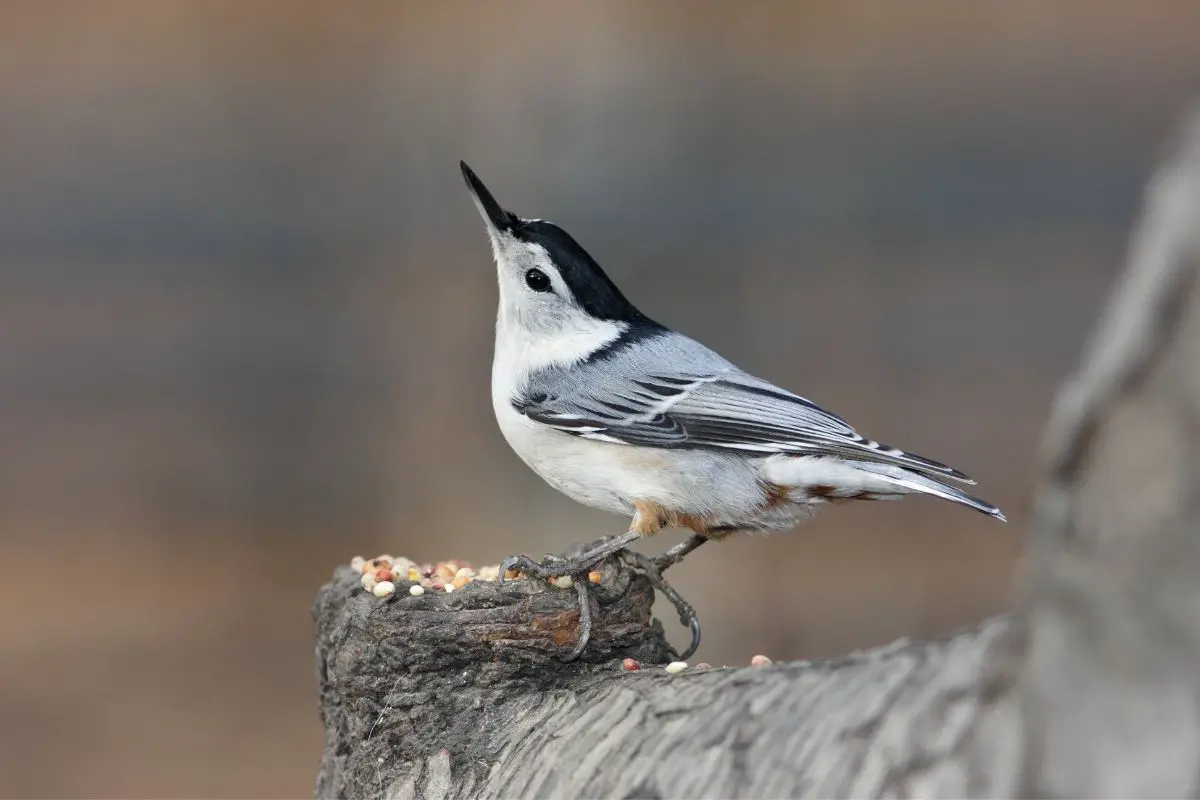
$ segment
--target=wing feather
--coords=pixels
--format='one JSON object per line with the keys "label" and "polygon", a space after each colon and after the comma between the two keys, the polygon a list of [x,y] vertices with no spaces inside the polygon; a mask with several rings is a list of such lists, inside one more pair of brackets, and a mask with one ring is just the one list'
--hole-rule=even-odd
{"label": "wing feather", "polygon": [[516,410],[533,420],[577,436],[608,442],[668,448],[710,448],[761,454],[813,455],[892,464],[973,484],[968,476],[944,464],[879,443],[858,434],[845,420],[807,400],[733,368],[706,374],[661,372],[634,377],[609,375],[605,381],[555,381],[554,391],[523,395],[512,402]]}

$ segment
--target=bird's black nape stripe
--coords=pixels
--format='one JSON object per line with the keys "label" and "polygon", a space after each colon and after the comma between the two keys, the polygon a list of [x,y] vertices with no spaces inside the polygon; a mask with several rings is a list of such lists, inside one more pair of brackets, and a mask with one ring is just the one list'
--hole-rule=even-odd
{"label": "bird's black nape stripe", "polygon": [[668,332],[667,328],[643,316],[640,321],[631,322],[627,323],[628,327],[613,341],[586,357],[580,364],[586,364],[609,360],[635,344],[660,336]]}
{"label": "bird's black nape stripe", "polygon": [[652,322],[627,300],[619,289],[586,250],[557,225],[539,220],[521,221],[512,231],[519,240],[539,245],[545,249],[577,303],[590,315],[599,319],[624,322],[634,325]]}

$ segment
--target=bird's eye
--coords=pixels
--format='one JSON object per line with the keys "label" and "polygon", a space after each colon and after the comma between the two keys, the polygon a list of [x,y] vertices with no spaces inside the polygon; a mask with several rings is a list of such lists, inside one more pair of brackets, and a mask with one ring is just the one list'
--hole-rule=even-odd
{"label": "bird's eye", "polygon": [[551,281],[545,273],[537,269],[530,269],[525,274],[525,281],[528,287],[534,291],[539,292],[547,292],[551,290]]}

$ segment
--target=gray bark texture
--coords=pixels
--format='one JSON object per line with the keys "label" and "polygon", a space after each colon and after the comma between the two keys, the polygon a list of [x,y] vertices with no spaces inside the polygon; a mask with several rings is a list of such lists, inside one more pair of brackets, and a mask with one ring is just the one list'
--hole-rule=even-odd
{"label": "gray bark texture", "polygon": [[905,642],[824,662],[697,670],[670,677],[660,668],[623,673],[618,660],[629,655],[647,665],[668,662],[673,655],[650,611],[654,594],[645,578],[606,562],[592,641],[580,660],[564,664],[578,619],[577,594],[537,582],[475,583],[449,595],[408,596],[406,583],[386,602],[361,591],[356,574],[343,566],[316,598],[317,668],[326,744],[316,786],[317,797],[472,798],[559,797],[1180,797],[1200,795],[1200,279],[1200,113],[1185,123],[1182,140],[1155,175],[1121,276],[1076,373],[1059,394],[1047,430],[1020,601],[1015,611],[936,642]]}

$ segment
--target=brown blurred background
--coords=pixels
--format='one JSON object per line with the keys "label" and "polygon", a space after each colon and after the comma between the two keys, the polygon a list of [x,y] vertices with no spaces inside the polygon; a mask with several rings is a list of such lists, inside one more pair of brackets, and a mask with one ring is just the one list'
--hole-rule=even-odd
{"label": "brown blurred background", "polygon": [[[820,657],[902,636],[932,636],[1007,607],[1045,411],[1121,261],[1143,182],[1200,70],[1200,3],[1019,2],[585,3],[41,2],[0,4],[0,545],[5,570],[0,661],[0,794],[31,796],[309,796],[320,747],[308,605],[336,563],[385,551],[419,560],[458,557],[489,564],[512,552],[543,553],[623,528],[625,520],[582,509],[544,485],[508,451],[493,422],[488,391],[496,282],[483,229],[461,183],[456,160],[466,158],[509,207],[564,224],[649,314],[712,345],[740,364],[837,410],[869,434],[962,467],[1011,517],[1009,527],[931,499],[832,509],[800,532],[703,549],[671,575],[703,616],[706,640],[696,660],[740,665],[760,651],[778,659]],[[673,639],[687,636],[665,612]]]}

